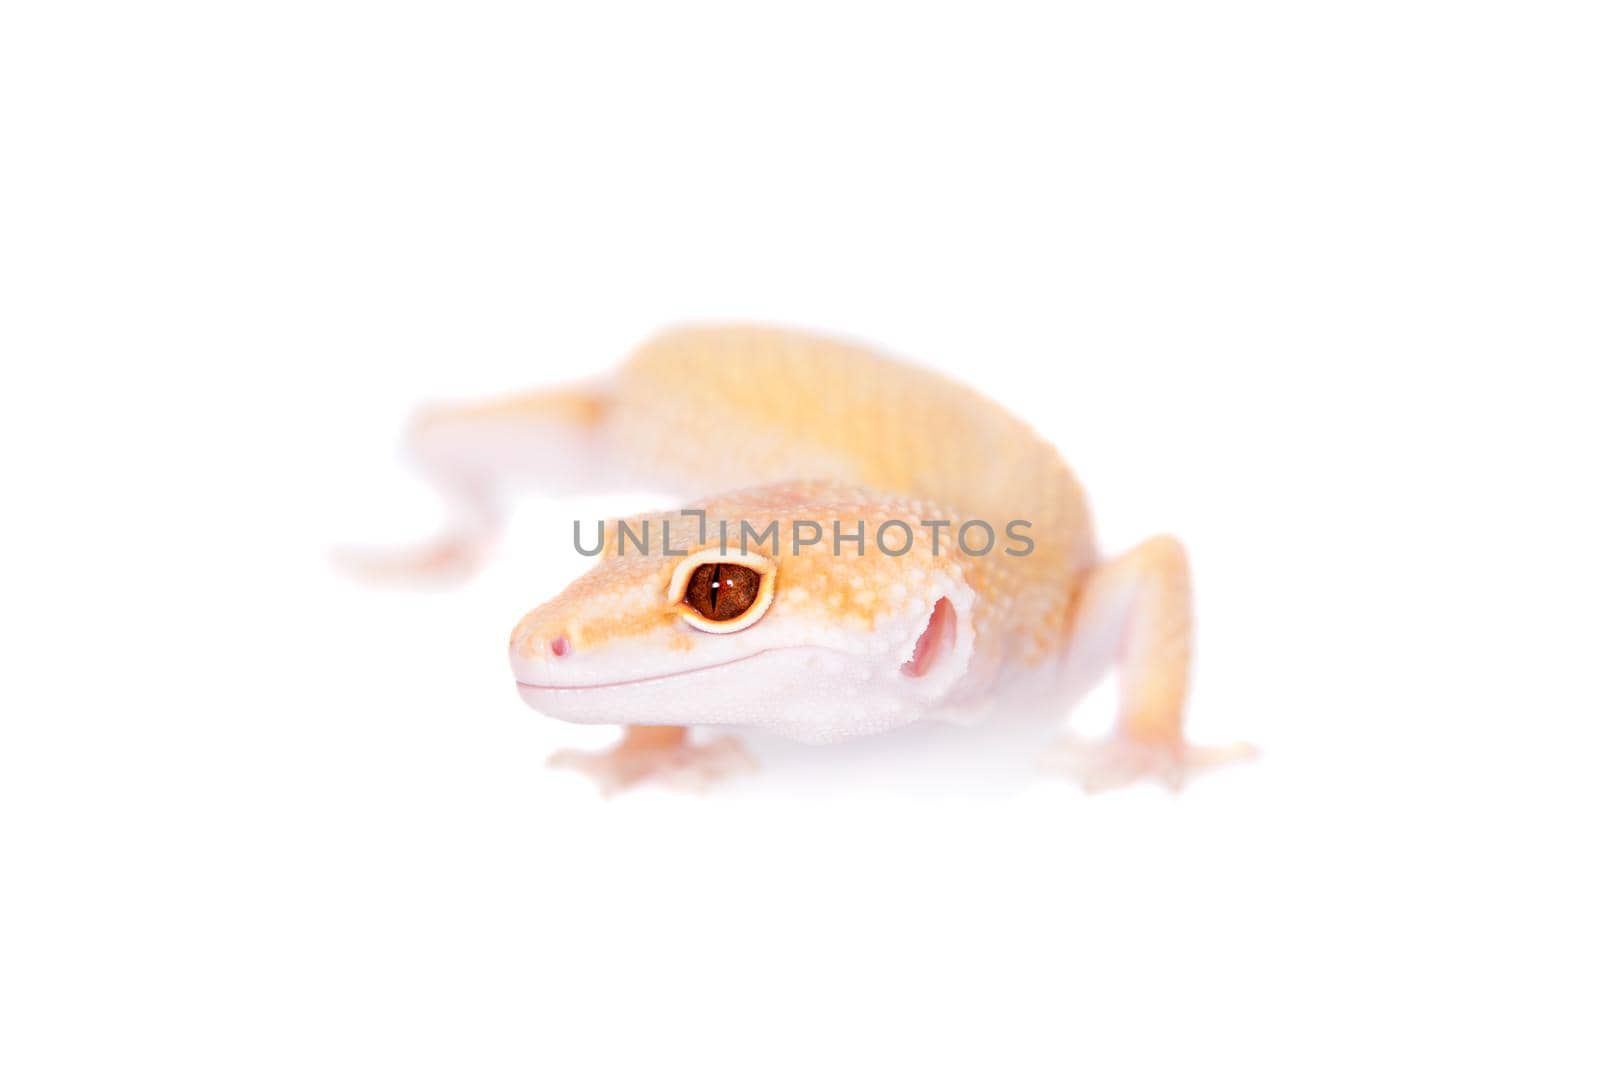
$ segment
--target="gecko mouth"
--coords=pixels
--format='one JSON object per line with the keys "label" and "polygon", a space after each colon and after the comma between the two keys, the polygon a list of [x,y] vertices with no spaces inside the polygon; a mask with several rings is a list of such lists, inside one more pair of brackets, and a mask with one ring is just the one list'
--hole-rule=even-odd
{"label": "gecko mouth", "polygon": [[740,663],[752,660],[776,651],[790,651],[794,649],[765,649],[748,655],[695,668],[649,676],[585,685],[555,685],[527,682],[517,678],[518,690],[527,693],[568,693],[609,690],[678,678],[714,671]]}
{"label": "gecko mouth", "polygon": [[517,691],[524,703],[544,715],[569,722],[620,725],[669,722],[676,725],[771,723],[784,720],[791,709],[811,707],[819,691],[819,675],[842,677],[840,664],[848,655],[838,650],[815,646],[769,648],[716,663],[676,671],[591,684],[550,684],[517,678]]}

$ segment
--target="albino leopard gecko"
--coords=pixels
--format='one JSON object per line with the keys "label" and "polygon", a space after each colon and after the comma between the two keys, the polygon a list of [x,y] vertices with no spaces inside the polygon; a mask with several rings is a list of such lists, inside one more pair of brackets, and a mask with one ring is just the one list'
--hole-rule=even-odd
{"label": "albino leopard gecko", "polygon": [[974,718],[1019,681],[1048,689],[1120,665],[1121,712],[1111,737],[1094,743],[1063,739],[1052,762],[1095,789],[1153,776],[1178,786],[1188,773],[1250,754],[1248,745],[1198,749],[1186,742],[1182,727],[1191,656],[1191,577],[1178,541],[1161,535],[1109,560],[1098,553],[1083,492],[1056,450],[1021,421],[968,388],[927,371],[838,340],[777,328],[719,326],[674,329],[644,344],[614,375],[593,383],[426,411],[411,426],[414,455],[457,505],[457,521],[446,538],[423,552],[365,562],[369,572],[460,571],[478,563],[501,525],[503,491],[519,480],[564,493],[649,488],[699,499],[689,510],[608,523],[594,568],[515,625],[509,651],[518,690],[529,706],[562,720],[626,726],[622,742],[606,752],[560,752],[551,762],[587,771],[609,790],[645,780],[706,780],[750,764],[732,736],[697,744],[687,728],[698,725],[757,725],[812,742],[885,731],[926,718]]}

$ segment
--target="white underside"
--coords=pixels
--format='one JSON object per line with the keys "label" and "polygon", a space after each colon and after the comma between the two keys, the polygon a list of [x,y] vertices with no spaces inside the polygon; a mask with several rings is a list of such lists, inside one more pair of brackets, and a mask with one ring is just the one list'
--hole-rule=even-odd
{"label": "white underside", "polygon": [[733,662],[653,678],[582,687],[561,687],[518,684],[520,696],[534,709],[558,719],[577,723],[759,726],[795,740],[817,743],[892,730],[930,716],[937,706],[921,701],[922,688],[908,683],[895,667],[874,669],[859,658],[833,649],[807,647],[770,649]]}

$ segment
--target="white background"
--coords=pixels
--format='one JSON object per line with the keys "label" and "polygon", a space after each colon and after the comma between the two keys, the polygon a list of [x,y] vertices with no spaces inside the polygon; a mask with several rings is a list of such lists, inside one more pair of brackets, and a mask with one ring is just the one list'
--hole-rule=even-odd
{"label": "white background", "polygon": [[[532,5],[8,3],[0,21],[0,339],[6,500],[0,762],[0,1058],[9,1063],[1083,1062],[1591,1062],[1596,1058],[1596,673],[1597,33],[1586,4],[1142,2],[1042,8],[694,5],[538,11]],[[1056,440],[1087,486],[1108,548],[1170,529],[1190,545],[1198,576],[1200,654],[1192,720],[1200,740],[1253,739],[1266,758],[1170,796],[1152,787],[1087,799],[1017,757],[1010,781],[975,783],[957,755],[914,772],[911,746],[815,751],[762,742],[766,772],[701,799],[648,790],[611,801],[541,763],[553,748],[610,738],[538,718],[513,695],[503,647],[513,621],[580,571],[567,522],[633,501],[532,504],[488,572],[451,593],[377,592],[341,580],[325,559],[336,542],[399,542],[428,532],[437,503],[395,460],[399,425],[416,401],[516,389],[600,370],[661,324],[705,318],[785,321],[860,336],[977,384]]]}

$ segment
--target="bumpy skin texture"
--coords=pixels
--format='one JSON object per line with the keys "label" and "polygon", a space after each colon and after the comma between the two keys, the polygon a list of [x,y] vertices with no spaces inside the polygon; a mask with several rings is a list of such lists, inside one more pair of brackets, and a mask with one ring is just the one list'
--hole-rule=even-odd
{"label": "bumpy skin texture", "polygon": [[742,327],[686,329],[667,334],[640,348],[619,376],[615,422],[618,445],[630,454],[655,457],[664,469],[683,473],[681,487],[694,494],[793,479],[826,477],[914,501],[916,506],[952,520],[951,535],[965,520],[982,519],[999,533],[1014,519],[1028,520],[1035,547],[1026,557],[1006,556],[1002,549],[967,558],[967,578],[977,594],[981,648],[1000,648],[1029,666],[1062,649],[1073,590],[1097,554],[1084,493],[1056,450],[1024,423],[970,388],[850,344],[777,329]]}
{"label": "bumpy skin texture", "polygon": [[[494,533],[499,491],[514,479],[567,489],[635,487],[679,491],[707,513],[707,532],[677,512],[628,520],[653,532],[649,554],[621,541],[612,525],[595,569],[520,621],[511,639],[511,659],[523,697],[538,710],[575,721],[629,724],[630,738],[609,753],[558,757],[615,788],[651,777],[710,777],[738,765],[726,743],[694,747],[682,727],[701,724],[760,725],[815,742],[880,731],[925,718],[970,715],[1023,675],[1058,685],[1067,676],[1089,676],[1116,659],[1123,674],[1123,713],[1115,736],[1097,744],[1067,743],[1053,762],[1096,788],[1155,774],[1176,785],[1188,770],[1245,754],[1245,749],[1196,750],[1182,739],[1191,628],[1187,560],[1176,540],[1159,537],[1112,561],[1099,559],[1082,490],[1055,450],[1021,421],[965,386],[842,341],[777,328],[715,326],[673,330],[643,345],[614,376],[588,385],[429,412],[414,425],[415,451],[465,516],[444,543],[392,566],[409,569],[470,565]],[[755,622],[733,633],[703,633],[669,594],[688,553],[757,563],[773,576],[771,603]],[[987,553],[960,552],[956,532],[972,519],[985,521],[999,539]],[[873,532],[892,519],[914,530],[912,548],[901,556],[883,551]],[[777,544],[739,544],[739,523],[780,524]],[[816,522],[824,544],[791,552],[794,523]],[[864,524],[865,544],[832,551],[834,522],[847,534]],[[1023,520],[1032,551],[1007,536],[1012,521]],[[727,549],[717,534],[724,517],[735,532]]]}
{"label": "bumpy skin texture", "polygon": [[[831,483],[782,483],[702,500],[709,538],[699,538],[699,523],[674,512],[628,520],[632,526],[669,524],[672,548],[685,556],[667,556],[656,541],[649,556],[635,552],[630,541],[618,556],[615,526],[608,530],[604,559],[595,569],[520,621],[511,640],[513,668],[529,704],[558,717],[586,722],[759,725],[807,741],[820,742],[887,730],[969,702],[984,693],[1003,663],[998,644],[975,641],[980,615],[961,559],[947,550],[935,556],[930,535],[915,535],[904,555],[886,555],[869,535],[836,558],[828,544],[792,551],[796,523],[814,522],[826,530],[875,530],[880,522],[940,516],[926,505]],[[737,564],[758,556],[777,566],[775,595],[758,622],[735,633],[706,633],[688,624],[668,591],[677,568],[694,568],[703,550]],[[915,677],[903,671],[941,598],[955,604],[957,620],[938,666]],[[722,557],[719,532],[724,518],[735,532],[742,520],[760,532],[775,522],[777,552],[752,544],[741,554],[738,533],[730,531],[728,555]]]}

